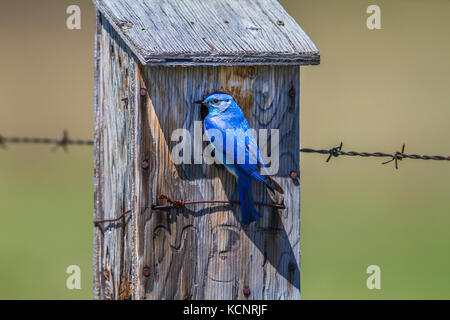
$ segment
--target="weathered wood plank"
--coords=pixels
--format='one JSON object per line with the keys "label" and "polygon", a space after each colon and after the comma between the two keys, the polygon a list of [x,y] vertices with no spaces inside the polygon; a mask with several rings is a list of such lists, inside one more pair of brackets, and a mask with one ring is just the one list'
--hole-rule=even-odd
{"label": "weathered wood plank", "polygon": [[[134,159],[136,155],[134,148],[135,143],[136,67],[135,57],[132,53],[120,39],[106,20],[99,16],[97,29],[96,72],[95,143],[95,220],[112,219],[119,217],[123,212],[134,208]],[[133,282],[135,239],[134,215],[130,214],[121,221],[104,225],[100,224],[95,228],[94,241],[94,289],[95,297],[101,299],[127,299],[131,297]]]}
{"label": "weathered wood plank", "polygon": [[320,60],[319,53],[313,42],[295,21],[276,0],[210,0],[206,1],[188,0],[148,0],[138,1],[94,0],[95,4],[140,60],[143,65],[237,65],[318,64]]}
{"label": "weathered wood plank", "polygon": [[[292,89],[298,93],[299,83],[298,67],[200,67],[182,68],[148,67],[141,70],[141,82],[148,90],[148,95],[141,103],[138,125],[138,147],[139,161],[149,160],[150,169],[138,171],[137,184],[141,186],[137,193],[139,206],[142,213],[138,218],[139,270],[146,270],[150,273],[146,278],[140,274],[137,295],[149,299],[182,299],[188,297],[195,299],[298,299],[300,295],[300,244],[299,185],[289,177],[292,170],[298,172],[299,160],[299,123],[298,94],[292,97]],[[235,178],[222,167],[204,164],[200,165],[188,164],[174,165],[171,159],[171,151],[176,142],[171,141],[171,133],[178,128],[185,128],[194,133],[194,121],[201,120],[200,111],[192,102],[213,91],[231,92],[241,106],[251,125],[254,129],[267,128],[280,129],[280,169],[276,178],[285,191],[284,200],[287,210],[259,208],[264,218],[248,227],[243,227],[240,222],[240,207],[236,205],[217,206],[209,205],[197,205],[182,209],[174,209],[168,212],[147,209],[150,204],[160,203],[159,195],[167,194],[176,199],[195,200],[239,200]],[[254,182],[255,201],[267,202],[271,201],[264,186]],[[251,292],[248,298],[244,293],[247,286]]]}

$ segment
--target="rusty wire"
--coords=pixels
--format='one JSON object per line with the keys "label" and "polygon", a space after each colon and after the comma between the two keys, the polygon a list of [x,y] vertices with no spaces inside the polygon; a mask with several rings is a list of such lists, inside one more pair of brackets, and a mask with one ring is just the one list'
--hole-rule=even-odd
{"label": "rusty wire", "polygon": [[[166,200],[170,205],[153,205],[152,208],[154,210],[159,210],[170,209],[174,208],[181,209],[187,205],[204,204],[240,204],[240,201],[220,200],[209,200],[191,201],[177,200],[173,200],[167,195],[160,195],[159,200]],[[258,202],[254,202],[254,204],[260,206],[264,206],[279,209],[285,209],[285,206],[282,204],[264,203]]]}
{"label": "rusty wire", "polygon": [[119,217],[111,219],[94,220],[93,223],[97,225],[98,224],[108,222],[116,222],[120,220],[126,216],[128,214],[132,212],[132,210],[131,209],[122,213]]}
{"label": "rusty wire", "polygon": [[327,154],[328,156],[326,162],[329,162],[333,157],[344,156],[376,157],[380,157],[391,158],[381,164],[387,164],[391,162],[395,162],[395,168],[398,169],[398,161],[401,161],[403,159],[412,159],[446,161],[450,161],[450,156],[433,155],[433,156],[426,155],[412,154],[405,154],[405,144],[403,144],[401,151],[397,151],[393,153],[373,152],[342,151],[343,143],[338,146],[331,149],[323,149],[315,150],[317,149],[304,148],[300,149],[300,152],[305,153],[310,153]]}
{"label": "rusty wire", "polygon": [[[158,196],[160,200],[166,200],[170,205],[151,205],[152,210],[159,210],[182,209],[187,205],[204,204],[240,204],[240,201],[220,200],[207,200],[193,201],[175,200],[171,199],[168,195],[162,195]],[[122,213],[119,217],[110,219],[95,220],[93,221],[94,225],[101,228],[100,224],[108,222],[110,223],[117,222],[123,219],[124,217],[132,212],[131,209]],[[284,204],[265,203],[259,202],[254,202],[254,204],[260,206],[264,206],[279,209],[285,209]]]}

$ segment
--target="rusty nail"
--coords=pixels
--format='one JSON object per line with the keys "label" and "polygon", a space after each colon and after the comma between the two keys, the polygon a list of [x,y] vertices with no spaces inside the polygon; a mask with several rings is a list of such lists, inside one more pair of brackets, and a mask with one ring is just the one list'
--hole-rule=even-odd
{"label": "rusty nail", "polygon": [[246,285],[243,289],[243,293],[245,297],[246,297],[250,296],[251,292],[250,288],[247,286]]}
{"label": "rusty nail", "polygon": [[147,89],[145,88],[141,88],[140,91],[140,95],[142,96],[146,96],[147,92]]}
{"label": "rusty nail", "polygon": [[147,266],[146,265],[143,269],[143,274],[145,277],[149,277],[150,275],[150,268]]}
{"label": "rusty nail", "polygon": [[144,170],[149,168],[149,162],[146,160],[144,160],[141,165],[142,169],[144,169]]}
{"label": "rusty nail", "polygon": [[298,179],[298,175],[296,171],[291,171],[290,176],[292,180],[296,180]]}
{"label": "rusty nail", "polygon": [[294,96],[295,98],[295,89],[291,88],[293,89],[290,89],[289,94],[289,96],[293,98]]}
{"label": "rusty nail", "polygon": [[290,263],[289,261],[288,268],[289,272],[294,272],[295,270],[295,264],[291,261]]}

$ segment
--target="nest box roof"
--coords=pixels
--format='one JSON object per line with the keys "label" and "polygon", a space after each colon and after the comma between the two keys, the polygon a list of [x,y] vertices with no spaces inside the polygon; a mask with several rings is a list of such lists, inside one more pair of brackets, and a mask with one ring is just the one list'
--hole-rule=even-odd
{"label": "nest box roof", "polygon": [[298,65],[319,64],[320,60],[319,52],[309,37],[276,0],[120,0],[92,0],[97,8],[119,34],[144,65]]}

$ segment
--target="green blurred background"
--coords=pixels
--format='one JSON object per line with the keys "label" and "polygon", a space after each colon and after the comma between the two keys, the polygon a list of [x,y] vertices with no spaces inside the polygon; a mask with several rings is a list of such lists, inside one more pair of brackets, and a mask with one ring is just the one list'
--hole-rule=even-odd
{"label": "green blurred background", "polygon": [[[301,74],[301,146],[331,148],[343,140],[345,150],[394,152],[406,142],[406,152],[449,155],[450,151],[450,35],[450,0],[388,0],[382,1],[282,0],[283,5],[315,42],[321,53],[322,65],[303,67]],[[371,299],[450,298],[450,164],[445,162],[403,160],[398,171],[392,165],[382,166],[377,158],[337,158],[327,164],[324,156],[301,154],[302,202],[302,294],[304,299]],[[71,147],[68,152],[50,152],[51,146],[30,146],[10,145],[0,153],[0,299],[91,299],[92,295],[93,150],[89,147]],[[90,139],[93,135],[93,60],[94,8],[91,1],[41,0],[2,0],[0,6],[0,135],[32,135],[57,137],[64,128],[70,129],[71,137]],[[76,3],[82,8],[82,30],[69,31],[66,27],[66,7]],[[66,267],[79,264],[82,272],[82,290],[66,290]],[[382,30],[368,30],[366,9],[371,3],[381,6]],[[381,266],[381,290],[368,290],[366,268],[373,264]]]}

